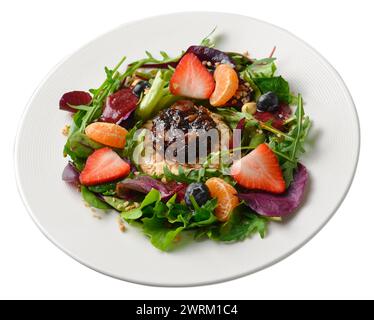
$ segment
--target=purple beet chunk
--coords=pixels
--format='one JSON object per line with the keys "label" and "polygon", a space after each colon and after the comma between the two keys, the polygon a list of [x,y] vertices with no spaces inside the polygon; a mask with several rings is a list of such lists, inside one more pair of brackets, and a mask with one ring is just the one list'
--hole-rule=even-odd
{"label": "purple beet chunk", "polygon": [[90,105],[92,100],[90,93],[83,91],[72,91],[66,93],[62,96],[60,100],[59,105],[60,110],[63,110],[75,113],[75,112],[79,111],[69,106],[71,105],[75,106],[86,105]]}
{"label": "purple beet chunk", "polygon": [[306,188],[308,180],[308,174],[307,170],[303,165],[299,163],[294,175],[294,179],[293,181],[285,193],[280,195],[258,191],[242,194],[238,194],[238,197],[246,203],[249,207],[260,215],[272,217],[281,217],[286,216],[294,212],[301,204]]}
{"label": "purple beet chunk", "polygon": [[128,118],[136,108],[138,101],[138,97],[134,94],[130,88],[124,88],[114,93],[107,98],[105,106],[100,120],[104,122],[116,123],[117,124],[124,120]]}
{"label": "purple beet chunk", "polygon": [[79,172],[71,162],[69,162],[64,169],[62,175],[62,180],[73,185],[79,185]]}

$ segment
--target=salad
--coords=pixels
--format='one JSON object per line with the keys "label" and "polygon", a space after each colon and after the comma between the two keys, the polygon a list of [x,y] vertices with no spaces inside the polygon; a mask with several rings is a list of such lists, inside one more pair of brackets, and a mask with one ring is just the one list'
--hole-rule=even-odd
{"label": "salad", "polygon": [[198,45],[192,45],[175,58],[162,51],[159,59],[147,51],[144,58],[130,63],[122,70],[125,57],[113,69],[105,68],[106,80],[95,90],[66,92],[60,99],[59,108],[72,114],[72,123],[63,129],[67,139],[63,152],[69,160],[62,174],[63,180],[78,187],[85,202],[91,207],[106,211],[117,210],[124,230],[124,222],[140,229],[155,247],[163,251],[169,251],[190,240],[210,239],[215,241],[232,242],[243,240],[257,233],[264,238],[270,221],[282,222],[282,218],[291,214],[301,205],[308,181],[308,171],[298,160],[305,151],[305,142],[312,122],[305,114],[301,94],[294,95],[286,79],[278,74],[273,51],[269,58],[253,59],[247,53],[225,52],[216,49],[210,34]]}

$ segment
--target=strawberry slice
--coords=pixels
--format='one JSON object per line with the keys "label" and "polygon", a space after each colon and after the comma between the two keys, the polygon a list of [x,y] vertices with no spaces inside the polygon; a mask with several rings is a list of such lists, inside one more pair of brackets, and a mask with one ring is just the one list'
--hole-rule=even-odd
{"label": "strawberry slice", "polygon": [[274,193],[281,193],[285,192],[286,188],[281,169],[277,158],[273,151],[265,144],[261,144],[257,148],[247,155],[234,163],[231,168],[231,176],[237,181],[239,185],[249,189],[253,189],[262,190]]}
{"label": "strawberry slice", "polygon": [[213,92],[215,87],[215,83],[212,75],[202,63],[196,55],[192,53],[186,53],[183,57],[178,64],[174,73],[170,81],[170,85],[169,87],[172,94],[175,95],[198,99],[208,99]]}
{"label": "strawberry slice", "polygon": [[127,175],[130,171],[130,165],[120,158],[120,156],[111,149],[107,147],[95,151],[93,154],[88,157],[86,164],[83,171],[81,173],[79,179],[82,185],[88,186],[93,185],[109,182],[123,177]]}

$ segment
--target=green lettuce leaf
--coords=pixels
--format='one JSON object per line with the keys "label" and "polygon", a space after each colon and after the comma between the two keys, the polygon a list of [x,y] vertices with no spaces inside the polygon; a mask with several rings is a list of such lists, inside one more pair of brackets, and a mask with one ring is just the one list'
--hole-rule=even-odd
{"label": "green lettuce leaf", "polygon": [[[178,223],[170,225],[167,219],[157,217],[156,213],[152,218],[142,218],[143,226],[143,231],[146,235],[150,237],[151,243],[157,248],[163,251],[167,251],[170,250],[175,242],[177,236],[186,228],[187,222],[185,222],[182,224]],[[182,216],[180,220],[183,220]]]}
{"label": "green lettuce leaf", "polygon": [[111,196],[105,196],[103,197],[106,203],[107,203],[116,210],[120,212],[122,212],[126,210],[126,208],[129,204],[129,202],[119,198]]}
{"label": "green lettuce leaf", "polygon": [[262,78],[264,77],[258,78],[254,78],[254,81],[256,85],[260,90],[262,94],[272,91],[273,92],[278,96],[280,102],[289,103],[292,101],[292,96],[290,92],[290,88],[288,83],[283,77],[279,76],[278,77]]}
{"label": "green lettuce leaf", "polygon": [[147,194],[139,207],[126,212],[122,212],[121,216],[123,219],[134,220],[139,219],[143,214],[143,209],[155,203],[156,203],[160,202],[161,198],[161,196],[160,192],[154,189],[150,189],[152,190]]}
{"label": "green lettuce leaf", "polygon": [[205,235],[214,240],[227,242],[236,241],[241,241],[252,235],[256,233],[260,234],[261,238],[264,238],[267,230],[268,219],[260,216],[252,212],[245,205],[241,205],[235,209],[228,221],[221,225],[216,227],[206,229],[205,233],[201,232],[194,236],[200,238]]}
{"label": "green lettuce leaf", "polygon": [[89,191],[87,187],[83,186],[81,186],[81,193],[84,200],[90,206],[98,209],[107,210],[111,209],[111,206],[110,206],[105,202],[99,199],[93,192]]}

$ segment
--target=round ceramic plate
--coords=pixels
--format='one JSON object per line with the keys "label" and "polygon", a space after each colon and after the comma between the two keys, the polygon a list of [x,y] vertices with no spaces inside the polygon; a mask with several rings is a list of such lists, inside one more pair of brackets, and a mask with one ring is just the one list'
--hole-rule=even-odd
{"label": "round ceramic plate", "polygon": [[[359,125],[353,101],[341,78],[326,60],[308,45],[288,32],[270,24],[247,17],[233,14],[196,12],[166,15],[126,24],[100,37],[82,48],[67,59],[51,72],[32,98],[23,117],[16,143],[16,172],[20,192],[28,210],[43,233],[60,248],[72,257],[90,268],[117,278],[142,284],[166,286],[185,286],[207,284],[232,279],[258,271],[286,257],[304,244],[324,226],[342,202],[349,188],[354,175],[359,153]],[[307,196],[301,209],[285,223],[271,223],[265,240],[255,236],[242,242],[232,244],[218,243],[211,241],[196,242],[172,252],[164,253],[154,248],[140,230],[129,227],[124,234],[119,231],[115,213],[96,219],[84,204],[79,193],[61,180],[61,173],[67,161],[61,156],[65,138],[61,133],[62,128],[71,120],[67,114],[58,110],[58,100],[64,92],[74,90],[85,90],[99,85],[104,79],[103,67],[115,65],[124,54],[131,61],[143,57],[145,50],[155,53],[163,50],[175,56],[190,45],[199,43],[216,25],[220,39],[218,48],[226,51],[249,52],[254,57],[266,57],[276,44],[277,69],[290,83],[292,90],[303,94],[306,112],[315,121],[311,132],[312,148],[303,160],[311,175]]]}

